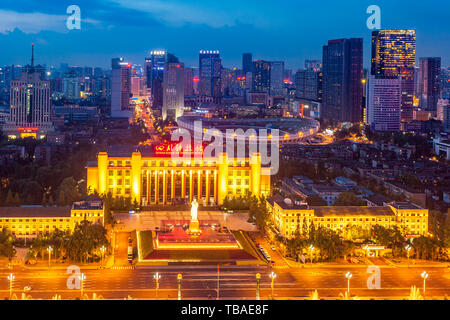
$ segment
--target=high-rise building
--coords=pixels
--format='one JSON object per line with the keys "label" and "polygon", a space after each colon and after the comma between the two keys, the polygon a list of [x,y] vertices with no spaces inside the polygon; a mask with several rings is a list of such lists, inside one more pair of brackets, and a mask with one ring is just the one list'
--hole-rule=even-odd
{"label": "high-rise building", "polygon": [[63,89],[64,97],[70,100],[75,100],[80,99],[80,85],[79,78],[75,76],[70,74],[66,74],[64,77],[63,82]]}
{"label": "high-rise building", "polygon": [[194,94],[194,69],[192,68],[185,68],[184,71],[184,95],[187,96],[193,96]]}
{"label": "high-rise building", "polygon": [[284,83],[284,62],[282,61],[273,61],[275,62],[271,62],[270,71],[270,95],[273,96],[284,96],[285,94]]}
{"label": "high-rise building", "polygon": [[163,104],[163,86],[164,70],[168,55],[167,51],[163,50],[155,50],[150,52],[150,57],[145,58],[144,75],[146,84],[152,98],[152,106],[155,108],[161,108]]}
{"label": "high-rise building", "polygon": [[201,50],[199,54],[199,94],[203,96],[212,97],[220,100],[222,90],[221,79],[222,62],[220,56],[220,52],[217,50]]}
{"label": "high-rise building", "polygon": [[271,63],[267,61],[261,60],[257,60],[253,62],[252,92],[260,92],[269,93],[270,89],[270,81],[271,67]]}
{"label": "high-rise building", "polygon": [[323,48],[323,99],[322,97],[323,108],[321,114],[322,118],[346,122],[358,123],[362,121],[362,90],[363,68],[363,38],[346,39],[330,40]]}
{"label": "high-rise building", "polygon": [[185,90],[184,86],[185,80],[184,68],[184,64],[177,61],[172,61],[166,63],[164,74],[163,103],[162,114],[163,120],[169,118],[175,120],[179,117],[183,115],[184,107],[184,102]]}
{"label": "high-rise building", "polygon": [[298,98],[316,101],[322,101],[322,65],[321,61],[313,60],[305,60],[305,70],[298,70],[295,77],[295,90],[296,88],[295,96]]}
{"label": "high-rise building", "polygon": [[307,70],[322,69],[322,61],[318,60],[305,60],[305,69]]}
{"label": "high-rise building", "polygon": [[380,78],[396,78],[401,75],[402,81],[402,121],[409,121],[413,120],[414,79],[415,56],[416,40],[416,34],[415,30],[379,30],[372,32],[372,55],[371,74]]}
{"label": "high-rise building", "polygon": [[446,132],[450,132],[450,104],[445,104],[447,105],[443,105],[443,130]]}
{"label": "high-rise building", "polygon": [[399,131],[401,126],[401,111],[402,81],[400,76],[396,78],[383,78],[371,75],[368,80],[368,87],[369,87],[367,99],[367,122],[371,125],[374,130],[381,131]]}
{"label": "high-rise building", "polygon": [[252,72],[252,62],[253,64],[252,58],[252,54],[250,53],[244,53],[242,56],[242,67],[243,73],[245,76],[248,72]]}
{"label": "high-rise building", "polygon": [[116,118],[131,118],[133,115],[133,110],[132,106],[130,102],[131,94],[131,64],[123,61],[123,58],[113,58],[112,61],[112,76],[111,83],[112,81],[111,104],[111,117]]}
{"label": "high-rise building", "polygon": [[32,46],[32,55],[31,64],[23,67],[20,79],[11,81],[10,100],[10,115],[3,129],[12,139],[19,135],[22,138],[27,137],[42,138],[49,132],[53,131],[51,119],[51,96],[50,81],[45,80],[43,76],[43,67],[39,65],[35,66],[34,61],[34,43]]}
{"label": "high-rise building", "polygon": [[419,106],[427,110],[432,111],[436,111],[438,99],[440,98],[440,94],[441,92],[440,87],[441,57],[427,57],[425,58],[419,58],[419,84],[418,88],[419,102]]}

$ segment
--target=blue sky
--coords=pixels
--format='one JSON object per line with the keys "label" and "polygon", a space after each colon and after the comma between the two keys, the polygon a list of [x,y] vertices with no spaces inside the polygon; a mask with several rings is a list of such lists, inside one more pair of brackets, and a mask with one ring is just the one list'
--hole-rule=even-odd
{"label": "blue sky", "polygon": [[[242,52],[252,52],[255,58],[286,61],[287,67],[294,69],[302,67],[305,59],[321,58],[323,45],[330,39],[349,37],[363,37],[365,49],[365,66],[370,62],[370,31],[365,24],[368,17],[366,10],[369,5],[376,4],[381,8],[381,28],[415,28],[417,32],[417,56],[441,56],[445,67],[450,65],[450,20],[448,16],[450,5],[449,0],[350,0],[342,1],[322,0],[318,1],[302,0],[105,0],[0,0],[0,65],[11,64],[23,64],[29,61],[31,42],[36,43],[36,62],[53,66],[65,62],[75,65],[108,67],[112,57],[121,56],[134,63],[142,64],[145,56],[152,49],[166,49],[178,56],[188,66],[197,66],[198,50],[220,50],[226,67],[240,67]],[[66,8],[73,3],[81,8],[81,30],[66,30]]]}

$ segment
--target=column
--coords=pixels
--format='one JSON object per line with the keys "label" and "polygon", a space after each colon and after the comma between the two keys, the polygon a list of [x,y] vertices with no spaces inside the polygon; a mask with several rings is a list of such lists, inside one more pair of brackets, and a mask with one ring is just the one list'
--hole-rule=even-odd
{"label": "column", "polygon": [[105,152],[99,152],[98,155],[98,190],[99,194],[106,194],[107,192],[108,176],[108,154]]}
{"label": "column", "polygon": [[182,181],[181,192],[182,199],[185,199],[186,192],[185,175],[185,170],[182,170],[181,177],[182,177]]}
{"label": "column", "polygon": [[222,153],[219,157],[219,162],[218,183],[218,204],[222,206],[224,200],[228,193],[228,158],[226,153]]}
{"label": "column", "polygon": [[197,188],[198,200],[199,204],[202,204],[202,200],[201,202],[202,196],[202,170],[198,170],[197,173],[198,171],[197,177],[198,175],[197,181],[198,183]]}
{"label": "column", "polygon": [[131,167],[132,183],[132,201],[136,200],[140,205],[141,201],[141,154],[138,152],[133,152],[132,157],[131,163],[132,169]]}
{"label": "column", "polygon": [[159,189],[158,172],[159,171],[155,170],[155,203],[158,204],[159,202]]}
{"label": "column", "polygon": [[166,204],[167,202],[167,183],[166,170],[163,170],[163,204]]}
{"label": "column", "polygon": [[151,198],[151,177],[149,171],[149,170],[146,171],[147,179],[147,204],[150,204]]}
{"label": "column", "polygon": [[217,179],[218,177],[217,170],[214,170],[214,192],[213,190],[214,194],[214,205],[217,205],[218,203],[218,179]]}
{"label": "column", "polygon": [[210,186],[209,175],[209,170],[206,170],[206,186],[205,190],[206,194],[206,205],[209,206],[210,190],[209,191]]}
{"label": "column", "polygon": [[256,153],[252,154],[250,159],[251,175],[250,173],[251,179],[250,183],[251,193],[254,195],[258,197],[260,196],[261,185],[261,157],[259,153]]}
{"label": "column", "polygon": [[171,170],[171,199],[172,203],[173,203],[175,196],[175,185],[174,170]]}
{"label": "column", "polygon": [[190,171],[189,188],[189,202],[190,204],[193,200],[193,186],[194,188],[193,173],[191,169]]}

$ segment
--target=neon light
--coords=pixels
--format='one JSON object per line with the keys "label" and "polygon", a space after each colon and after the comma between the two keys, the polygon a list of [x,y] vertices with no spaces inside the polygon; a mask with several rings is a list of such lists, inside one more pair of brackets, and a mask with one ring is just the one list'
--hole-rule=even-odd
{"label": "neon light", "polygon": [[28,128],[24,127],[20,127],[19,126],[18,131],[28,131],[35,132],[36,130],[36,133],[39,129],[36,127],[32,127]]}
{"label": "neon light", "polygon": [[171,156],[173,152],[184,155],[185,154],[190,154],[203,155],[204,147],[203,145],[199,145],[195,146],[194,151],[192,151],[192,145],[185,145],[183,149],[183,144],[177,142],[173,142],[171,143],[162,144],[156,145],[154,147],[154,151],[156,155],[161,156]]}

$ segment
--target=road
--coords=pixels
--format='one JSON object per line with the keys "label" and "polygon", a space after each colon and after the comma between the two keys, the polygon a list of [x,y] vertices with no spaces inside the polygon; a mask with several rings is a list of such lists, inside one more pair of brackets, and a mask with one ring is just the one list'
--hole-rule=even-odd
{"label": "road", "polygon": [[[182,273],[182,295],[184,299],[215,299],[217,295],[217,266],[185,266],[153,267],[138,267],[133,270],[80,270],[87,276],[84,285],[85,292],[90,296],[95,292],[108,299],[122,299],[128,296],[140,299],[156,299],[154,272],[161,273],[160,287],[158,294],[158,299],[177,299],[177,274]],[[347,281],[344,275],[349,270],[341,267],[311,267],[298,269],[274,268],[277,275],[275,282],[275,299],[304,299],[314,290],[318,290],[320,298],[335,298],[347,290]],[[387,267],[381,268],[381,289],[371,290],[366,287],[369,275],[364,267],[354,267],[350,269],[353,275],[350,285],[352,294],[362,298],[367,297],[402,299],[408,297],[412,284],[422,289],[423,281],[420,275],[424,268],[397,268]],[[255,273],[261,273],[261,299],[267,299],[271,294],[269,273],[273,270],[267,267],[255,267],[221,266],[219,276],[220,299],[255,299],[256,291]],[[64,299],[74,299],[80,296],[80,290],[69,290],[66,285],[68,276],[64,269],[52,270],[21,270],[14,270],[15,278],[13,285],[14,291],[19,297],[25,285],[33,288],[29,294],[34,298],[48,299],[57,293]],[[427,295],[443,297],[450,294],[450,270],[446,268],[428,268]],[[9,296],[8,270],[0,270],[0,298],[2,299]]]}

